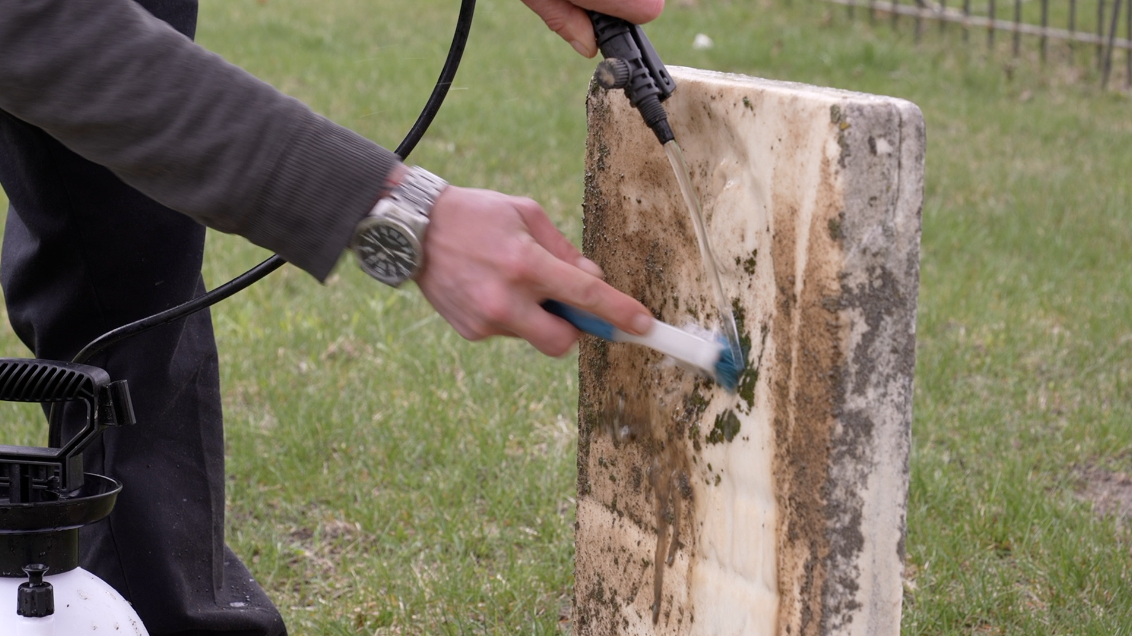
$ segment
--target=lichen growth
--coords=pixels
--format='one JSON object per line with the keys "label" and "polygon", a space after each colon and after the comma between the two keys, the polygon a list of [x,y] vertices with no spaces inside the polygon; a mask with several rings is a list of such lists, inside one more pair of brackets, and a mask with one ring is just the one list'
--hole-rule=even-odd
{"label": "lichen growth", "polygon": [[745,321],[746,317],[745,310],[737,298],[732,300],[732,311],[736,322],[736,326],[739,336],[740,346],[745,367],[747,358],[751,350],[751,339],[746,329]]}
{"label": "lichen growth", "polygon": [[748,276],[754,275],[757,265],[758,251],[756,248],[747,260],[742,263],[743,270]]}
{"label": "lichen growth", "polygon": [[740,377],[738,385],[738,394],[740,398],[746,405],[748,410],[754,407],[755,391],[759,377],[759,370],[756,368],[746,368]]}
{"label": "lichen growth", "polygon": [[741,429],[741,423],[738,417],[732,409],[718,415],[715,420],[713,429],[707,436],[706,441],[710,444],[718,444],[724,442],[731,442]]}
{"label": "lichen growth", "polygon": [[827,225],[830,238],[835,241],[838,241],[844,238],[843,226],[844,216],[844,211],[841,211],[837,217],[831,218],[828,221]]}

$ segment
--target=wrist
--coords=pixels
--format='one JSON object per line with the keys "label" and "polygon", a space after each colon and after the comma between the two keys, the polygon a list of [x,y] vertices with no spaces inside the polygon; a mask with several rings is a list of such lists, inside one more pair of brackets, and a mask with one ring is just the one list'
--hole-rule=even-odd
{"label": "wrist", "polygon": [[378,200],[386,198],[391,194],[392,190],[402,183],[409,172],[410,168],[403,163],[397,163],[390,171],[385,180],[378,194]]}
{"label": "wrist", "polygon": [[447,185],[445,181],[419,167],[408,168],[399,164],[387,178],[387,192],[358,224],[350,247],[354,252],[362,269],[378,280],[395,287],[415,276],[422,266],[424,258],[423,243],[433,205]]}

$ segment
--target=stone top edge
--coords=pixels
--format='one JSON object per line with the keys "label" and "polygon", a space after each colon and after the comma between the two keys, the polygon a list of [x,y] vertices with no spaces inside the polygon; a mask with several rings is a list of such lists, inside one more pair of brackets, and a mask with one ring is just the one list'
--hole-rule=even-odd
{"label": "stone top edge", "polygon": [[903,110],[910,107],[919,110],[918,106],[905,99],[834,88],[806,84],[798,82],[760,78],[741,74],[678,66],[666,66],[670,73],[676,81],[678,91],[681,81],[708,82],[727,85],[739,88],[750,88],[788,94],[804,94],[826,99],[832,103],[849,101],[872,105],[883,103],[893,105]]}

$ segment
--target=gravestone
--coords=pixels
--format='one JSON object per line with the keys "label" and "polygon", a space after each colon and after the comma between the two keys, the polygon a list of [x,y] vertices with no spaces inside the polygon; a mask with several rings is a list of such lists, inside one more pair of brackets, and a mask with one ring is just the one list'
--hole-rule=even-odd
{"label": "gravestone", "polygon": [[[901,608],[925,135],[920,109],[907,101],[797,84],[671,67],[678,89],[664,105],[688,162],[728,297],[735,311],[748,362],[735,395],[641,347],[586,338],[581,345],[574,631],[578,634],[898,635]],[[690,219],[663,150],[622,94],[594,88],[590,93],[583,251],[604,268],[608,282],[645,303],[659,319],[674,324],[718,328],[718,318]]]}

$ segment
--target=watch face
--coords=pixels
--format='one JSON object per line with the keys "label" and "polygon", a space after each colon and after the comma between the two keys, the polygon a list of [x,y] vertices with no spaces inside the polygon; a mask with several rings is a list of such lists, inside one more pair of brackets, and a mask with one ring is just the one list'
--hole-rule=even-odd
{"label": "watch face", "polygon": [[418,264],[419,246],[414,238],[402,227],[387,222],[371,225],[358,234],[355,250],[361,266],[370,275],[387,284],[397,285],[409,279],[416,271]]}

